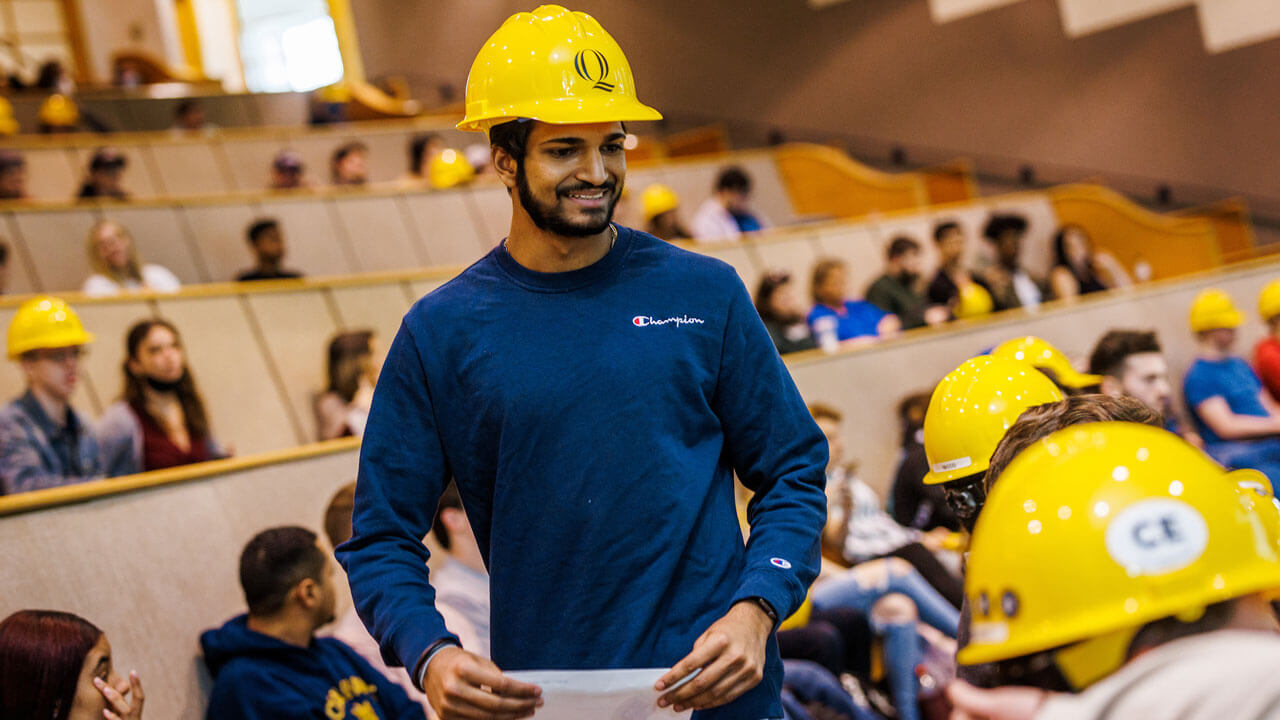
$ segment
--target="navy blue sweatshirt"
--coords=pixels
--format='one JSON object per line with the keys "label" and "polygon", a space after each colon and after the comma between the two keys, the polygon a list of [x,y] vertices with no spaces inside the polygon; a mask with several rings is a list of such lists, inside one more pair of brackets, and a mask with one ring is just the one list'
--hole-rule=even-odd
{"label": "navy blue sweatshirt", "polygon": [[[723,262],[679,249],[638,231],[619,227],[617,242],[602,260],[578,271],[548,274],[522,268],[501,245],[453,280],[417,302],[403,320],[380,375],[362,445],[352,539],[338,549],[359,613],[389,659],[414,667],[426,649],[449,634],[434,607],[421,539],[431,526],[438,498],[450,477],[455,479],[491,576],[491,657],[504,670],[668,667],[690,652],[694,641],[737,600],[761,596],[784,618],[800,605],[819,567],[819,536],[825,515],[826,442],[808,412],[735,271]],[[764,682],[730,705],[697,715],[704,719],[780,717],[781,661],[770,639]],[[755,493],[747,511],[753,532],[745,549],[735,511],[733,472]]]}
{"label": "navy blue sweatshirt", "polygon": [[246,624],[247,616],[241,615],[230,620],[221,627],[204,632],[200,639],[206,662],[215,681],[206,716],[207,720],[422,720],[425,716],[421,705],[409,699],[404,690],[374,669],[347,645],[333,638],[314,638],[310,648],[301,648],[249,629]]}

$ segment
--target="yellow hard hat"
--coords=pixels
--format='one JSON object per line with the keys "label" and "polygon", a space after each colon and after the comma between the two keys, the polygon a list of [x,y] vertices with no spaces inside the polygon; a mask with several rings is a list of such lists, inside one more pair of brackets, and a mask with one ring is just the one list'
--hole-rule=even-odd
{"label": "yellow hard hat", "polygon": [[430,159],[428,166],[428,176],[431,187],[438,189],[448,189],[471,180],[475,175],[474,169],[463,154],[449,147]]}
{"label": "yellow hard hat", "polygon": [[967,318],[990,314],[994,308],[994,302],[988,291],[978,283],[970,282],[959,289],[959,300],[953,312],[956,318]]}
{"label": "yellow hard hat", "polygon": [[490,37],[475,58],[468,77],[465,96],[466,116],[457,129],[486,132],[495,125],[522,117],[552,124],[567,124],[657,120],[662,117],[658,111],[639,102],[630,66],[619,45],[592,16],[555,5],[542,5],[530,13],[518,13],[512,16]]}
{"label": "yellow hard hat", "polygon": [[1083,373],[1076,370],[1066,356],[1058,349],[1039,337],[1028,335],[1002,343],[992,350],[991,355],[1024,362],[1042,370],[1048,370],[1052,378],[1062,386],[1077,389],[1098,385],[1101,381],[1101,376]]}
{"label": "yellow hard hat", "polygon": [[1258,301],[1258,310],[1260,315],[1264,321],[1269,321],[1280,314],[1280,280],[1274,280],[1266,285],[1259,294]]}
{"label": "yellow hard hat", "polygon": [[1235,328],[1243,323],[1243,315],[1236,307],[1231,297],[1223,291],[1211,288],[1202,291],[1195,297],[1190,308],[1189,321],[1191,331],[1197,333],[1216,329]]}
{"label": "yellow hard hat", "polygon": [[1193,621],[1211,604],[1280,587],[1280,525],[1265,520],[1264,497],[1237,485],[1234,478],[1204,454],[1167,431],[1134,423],[1094,423],[1070,427],[1051,435],[1016,457],[989,496],[971,543],[964,588],[973,612],[971,643],[957,657],[965,665],[999,661],[1052,650],[1058,666],[1074,687],[1083,688],[1123,665],[1132,636],[1146,623],[1171,616]]}
{"label": "yellow hard hat", "polygon": [[8,136],[17,134],[20,130],[19,125],[14,117],[12,105],[7,99],[0,97],[0,135]]}
{"label": "yellow hard hat", "polygon": [[662,184],[651,184],[644,189],[641,195],[642,212],[646,221],[664,213],[676,209],[680,203],[678,196],[670,187]]}
{"label": "yellow hard hat", "polygon": [[1004,358],[981,356],[967,361],[942,379],[932,394],[923,424],[924,446],[930,469],[923,482],[932,485],[948,483],[983,472],[989,467],[990,457],[1007,430],[1026,409],[1037,405],[1063,400],[1063,394],[1048,378],[1028,365]]}
{"label": "yellow hard hat", "polygon": [[11,322],[8,331],[8,355],[12,359],[32,350],[41,349],[55,349],[83,345],[92,342],[95,336],[86,332],[78,316],[67,303],[57,297],[41,296],[27,301],[20,305]]}
{"label": "yellow hard hat", "polygon": [[60,94],[53,94],[44,100],[39,108],[38,117],[41,124],[57,127],[73,127],[79,122],[79,112],[76,103],[67,96]]}
{"label": "yellow hard hat", "polygon": [[813,607],[811,595],[807,595],[799,608],[794,613],[779,624],[778,630],[788,630],[802,628],[808,625],[812,616]]}

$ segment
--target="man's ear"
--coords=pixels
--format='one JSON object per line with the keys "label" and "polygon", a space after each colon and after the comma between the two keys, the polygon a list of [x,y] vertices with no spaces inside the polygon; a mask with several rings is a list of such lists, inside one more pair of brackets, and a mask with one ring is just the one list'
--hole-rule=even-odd
{"label": "man's ear", "polygon": [[303,608],[310,609],[316,607],[320,602],[323,594],[320,586],[318,582],[311,578],[305,578],[295,587],[294,594],[298,602]]}
{"label": "man's ear", "polygon": [[492,161],[497,175],[507,188],[511,189],[516,187],[516,177],[518,173],[518,160],[504,148],[493,146],[491,150]]}
{"label": "man's ear", "polygon": [[1118,396],[1123,394],[1123,389],[1118,379],[1110,375],[1103,375],[1100,384],[1100,392],[1105,395],[1112,396]]}

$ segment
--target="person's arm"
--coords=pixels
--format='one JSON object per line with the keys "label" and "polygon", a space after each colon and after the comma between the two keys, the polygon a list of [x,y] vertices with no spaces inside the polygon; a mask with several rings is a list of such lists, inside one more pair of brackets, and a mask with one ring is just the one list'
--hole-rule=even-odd
{"label": "person's arm", "polygon": [[435,606],[426,563],[429,553],[422,540],[430,530],[440,497],[452,473],[443,451],[424,363],[409,325],[403,323],[388,353],[375,393],[361,450],[354,504],[352,538],[338,547],[335,555],[345,568],[357,612],[378,643],[389,665],[403,664],[415,680],[425,679],[423,690],[442,718],[482,716],[500,719],[519,717],[534,710],[538,688],[506,678],[494,664],[460,649]]}
{"label": "person's arm", "polygon": [[328,440],[342,437],[347,431],[347,406],[336,393],[326,392],[317,399],[315,405],[318,429],[321,440]]}
{"label": "person's arm", "polygon": [[891,314],[885,314],[878,320],[876,328],[877,336],[882,339],[894,337],[899,334],[902,330],[903,323],[897,315]]}
{"label": "person's arm", "polygon": [[1237,440],[1274,435],[1280,432],[1280,414],[1266,417],[1241,415],[1232,412],[1225,398],[1218,395],[1206,399],[1195,405],[1195,410],[1201,420],[1221,438],[1225,440]]}
{"label": "person's arm", "polygon": [[1266,342],[1259,345],[1255,354],[1254,363],[1255,371],[1273,398],[1280,396],[1280,347],[1274,343]]}
{"label": "person's arm", "polygon": [[1094,257],[1095,266],[1101,276],[1100,278],[1108,289],[1131,286],[1134,282],[1121,262],[1106,250],[1095,252]]}
{"label": "person's arm", "polygon": [[1054,299],[1067,300],[1076,299],[1079,295],[1079,284],[1075,277],[1067,267],[1059,265],[1052,269],[1050,275],[1050,284]]}
{"label": "person's arm", "polygon": [[99,447],[102,469],[106,477],[118,477],[142,472],[142,446],[141,429],[128,406],[118,402],[106,410],[94,428],[94,434]]}
{"label": "person's arm", "polygon": [[45,469],[40,454],[20,422],[11,416],[0,419],[0,495],[14,494],[78,483],[94,479],[99,476],[73,476],[50,472]]}
{"label": "person's arm", "polygon": [[762,677],[766,643],[776,624],[754,600],[763,598],[779,620],[790,616],[800,606],[820,567],[819,537],[825,521],[825,469],[828,458],[826,443],[754,310],[744,285],[735,278],[722,347],[719,377],[711,405],[723,427],[725,452],[743,485],[754,493],[746,508],[750,529],[744,567],[728,613],[696,640],[693,652],[677,663],[655,686],[661,692],[700,667],[700,674],[681,687],[662,696],[659,705],[701,709],[729,703],[756,685]]}

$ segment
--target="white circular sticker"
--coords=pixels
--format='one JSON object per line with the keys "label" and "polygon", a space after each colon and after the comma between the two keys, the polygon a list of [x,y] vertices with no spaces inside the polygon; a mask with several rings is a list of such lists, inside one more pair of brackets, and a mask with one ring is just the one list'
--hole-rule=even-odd
{"label": "white circular sticker", "polygon": [[770,559],[771,564],[784,570],[791,569],[792,565],[790,562],[781,558],[775,557]]}
{"label": "white circular sticker", "polygon": [[1185,502],[1169,499],[1151,499],[1134,504],[1115,516],[1106,531],[1106,545],[1108,552],[1131,576],[1164,574],[1186,567],[1202,555],[1207,545],[1208,527],[1199,512]]}

